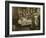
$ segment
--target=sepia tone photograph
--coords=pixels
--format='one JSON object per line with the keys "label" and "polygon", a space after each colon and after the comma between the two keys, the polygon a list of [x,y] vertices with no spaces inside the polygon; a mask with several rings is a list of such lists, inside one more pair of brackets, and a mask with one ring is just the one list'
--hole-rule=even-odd
{"label": "sepia tone photograph", "polygon": [[44,35],[45,33],[45,29],[44,25],[45,21],[44,23],[45,19],[44,13],[45,15],[44,9],[45,11],[44,5],[45,7],[44,3],[40,3],[32,2],[24,2],[10,1],[6,1],[5,4],[5,37],[14,37],[18,36],[16,37],[21,36],[29,36],[40,35]]}
{"label": "sepia tone photograph", "polygon": [[36,30],[40,30],[40,8],[34,7],[12,7],[12,31],[29,31]]}

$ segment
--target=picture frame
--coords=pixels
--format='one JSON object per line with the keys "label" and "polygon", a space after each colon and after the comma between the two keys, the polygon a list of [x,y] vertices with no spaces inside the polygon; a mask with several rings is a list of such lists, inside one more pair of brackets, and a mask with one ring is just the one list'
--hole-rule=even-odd
{"label": "picture frame", "polygon": [[[38,3],[37,2],[19,2],[19,1],[5,1],[5,37],[18,37],[18,36],[34,36],[34,35],[44,35],[45,34],[45,4],[44,3],[40,3],[38,2]],[[29,29],[30,26],[28,25],[29,23],[24,21],[24,23],[23,22],[21,23],[21,21],[19,21],[19,25],[18,26],[21,24],[23,26],[22,28],[20,28],[18,27],[16,28],[14,25],[16,25],[16,19],[14,20],[14,19],[12,19],[13,17],[16,18],[17,16],[16,17],[17,13],[19,13],[19,11],[16,10],[23,10],[23,11],[20,11],[22,14],[24,11],[23,9],[27,10],[27,13],[26,13],[26,11],[25,12],[24,14],[25,14],[25,16],[24,17],[28,17],[26,15],[27,14],[30,18],[33,18],[29,16],[30,14],[29,15],[27,13],[29,13],[29,10],[28,9],[36,10],[35,11],[38,10],[39,13],[36,14],[36,17],[39,14],[40,15],[40,19],[41,21],[39,21],[41,23],[39,24],[40,25],[39,28],[34,26],[33,29],[30,28],[30,29]],[[31,14],[32,14],[32,16],[34,15],[35,16],[35,13],[33,14],[34,11],[32,11],[32,13]],[[26,23],[27,24],[26,26],[28,27],[24,27]],[[33,23],[35,23],[33,19]],[[14,17],[14,14],[15,14],[15,17]],[[22,16],[20,15],[21,18],[23,15]],[[14,30],[14,27],[15,27],[15,30]],[[28,31],[27,28],[28,28]],[[38,10],[38,9],[40,9]],[[39,11],[39,10],[41,10]],[[13,14],[13,13],[15,13]],[[30,22],[32,22],[30,21]],[[37,26],[37,24],[36,25]],[[24,28],[26,28],[24,29]],[[26,29],[26,31],[25,30]],[[12,10],[11,10],[12,9]],[[26,14],[25,13],[26,13]],[[41,15],[40,14],[41,14]],[[15,22],[15,23],[14,22]],[[23,23],[23,24],[22,24]],[[14,27],[13,26],[14,26]],[[29,26],[29,27],[28,26]],[[35,27],[35,28],[34,27]],[[37,28],[38,28],[38,29]],[[12,29],[13,29],[13,30]],[[33,31],[32,31],[33,30]],[[35,31],[36,30],[36,31]]]}

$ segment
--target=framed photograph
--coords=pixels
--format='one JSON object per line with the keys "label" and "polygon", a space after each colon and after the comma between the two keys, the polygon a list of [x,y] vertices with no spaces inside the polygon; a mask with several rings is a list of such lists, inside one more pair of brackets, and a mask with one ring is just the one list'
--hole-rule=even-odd
{"label": "framed photograph", "polygon": [[20,36],[26,36],[39,35],[44,35],[45,34],[45,30],[44,27],[45,29],[44,25],[45,21],[44,23],[45,17],[44,19],[45,15],[44,17],[45,13],[44,9],[45,11],[44,7],[45,9],[44,4],[45,3],[41,3],[31,2],[24,2],[10,1],[5,1],[5,37],[9,37]]}

